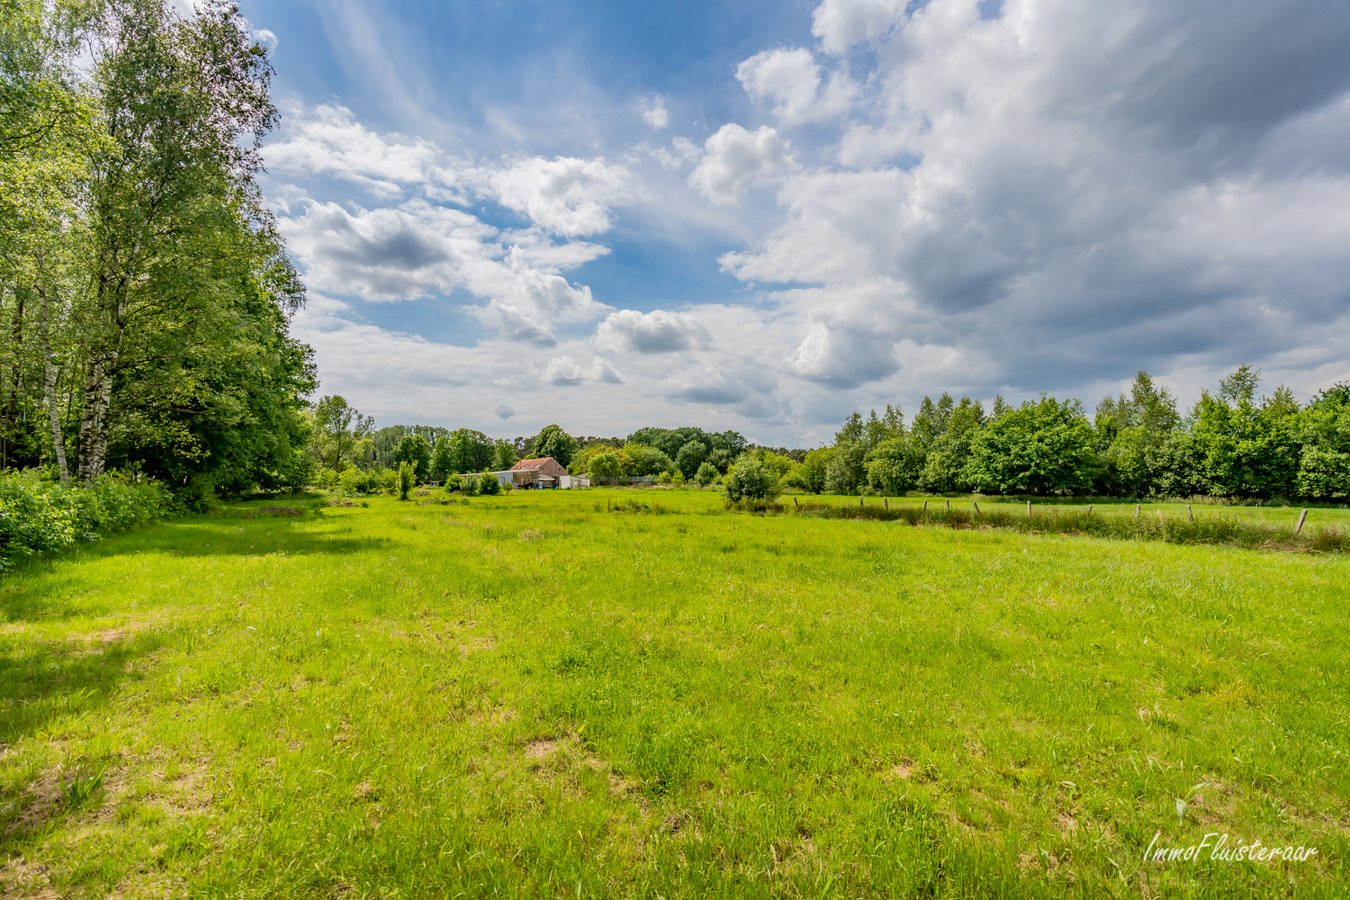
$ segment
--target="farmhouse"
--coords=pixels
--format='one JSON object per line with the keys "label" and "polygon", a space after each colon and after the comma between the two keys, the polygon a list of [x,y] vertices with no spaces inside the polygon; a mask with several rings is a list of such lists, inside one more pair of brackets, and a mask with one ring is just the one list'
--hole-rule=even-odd
{"label": "farmhouse", "polygon": [[564,467],[551,457],[543,457],[523,460],[516,464],[510,472],[515,489],[571,487],[571,479]]}

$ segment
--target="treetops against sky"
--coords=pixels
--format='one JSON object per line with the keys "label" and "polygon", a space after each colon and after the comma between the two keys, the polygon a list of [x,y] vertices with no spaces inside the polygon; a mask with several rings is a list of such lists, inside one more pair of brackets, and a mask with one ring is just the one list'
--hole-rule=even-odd
{"label": "treetops against sky", "polygon": [[651,420],[737,430],[765,443],[826,444],[845,410],[899,401],[912,408],[934,387],[978,397],[1097,396],[1120,391],[1142,366],[1168,381],[1187,404],[1239,363],[1251,362],[1304,399],[1346,377],[1350,147],[1350,6],[1337,2],[1087,5],[1060,0],[825,0],[821,3],[696,0],[671,6],[599,0],[490,4],[420,0],[243,0],[256,37],[272,48],[282,125],[266,142],[264,192],[310,291],[294,333],[314,347],[324,393],[340,393],[383,423],[409,420],[520,434],[560,419],[587,433],[621,434]]}

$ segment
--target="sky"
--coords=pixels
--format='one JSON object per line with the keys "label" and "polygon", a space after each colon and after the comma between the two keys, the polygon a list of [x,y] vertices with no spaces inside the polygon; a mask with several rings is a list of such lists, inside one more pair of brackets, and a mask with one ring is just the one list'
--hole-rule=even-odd
{"label": "sky", "polygon": [[648,425],[734,429],[763,444],[809,447],[827,443],[849,412],[897,403],[911,417],[926,393],[1021,401],[1044,392],[1094,405],[1147,369],[1187,404],[1241,363],[1261,368],[1265,393],[1284,383],[1304,400],[1350,374],[1350,5],[1343,2],[976,0],[685,0],[679,4],[554,0],[241,0],[258,41],[270,47],[282,124],[266,141],[264,191],[309,292],[292,332],[315,348],[322,394],[339,394],[378,422],[476,428],[498,437],[532,434],[553,421],[575,435],[622,435]]}

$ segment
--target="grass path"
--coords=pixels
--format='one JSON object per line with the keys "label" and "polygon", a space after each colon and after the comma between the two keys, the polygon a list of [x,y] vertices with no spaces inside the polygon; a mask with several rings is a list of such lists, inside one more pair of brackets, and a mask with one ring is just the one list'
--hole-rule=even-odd
{"label": "grass path", "polygon": [[[1350,840],[1350,558],[724,512],[712,493],[661,492],[661,514],[605,511],[607,502],[633,493],[596,491],[483,498],[444,507],[375,499],[368,508],[325,508],[299,519],[243,518],[243,508],[157,526],[20,568],[0,580],[0,895],[293,897],[612,896],[1083,896],[1344,896]],[[1317,846],[1306,862],[1145,864],[1147,846],[1197,844],[1208,831],[1270,846]]]}

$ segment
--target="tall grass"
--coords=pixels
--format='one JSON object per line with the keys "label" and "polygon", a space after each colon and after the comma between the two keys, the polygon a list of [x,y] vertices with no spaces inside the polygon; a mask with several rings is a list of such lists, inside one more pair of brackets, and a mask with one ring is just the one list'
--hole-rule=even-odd
{"label": "tall grass", "polygon": [[[1282,525],[1228,514],[1191,516],[1158,513],[1138,514],[1104,513],[1079,507],[1040,507],[1029,515],[1002,508],[976,510],[975,506],[951,508],[934,503],[931,507],[902,504],[891,506],[875,501],[870,505],[855,506],[812,502],[753,507],[753,511],[783,513],[829,519],[857,519],[902,522],[906,524],[964,529],[1002,529],[1028,533],[1073,534],[1097,537],[1185,544],[1223,545],[1243,548],[1343,552],[1350,550],[1350,536],[1334,524],[1317,527],[1296,534],[1292,525]],[[731,508],[752,509],[741,504]]]}

